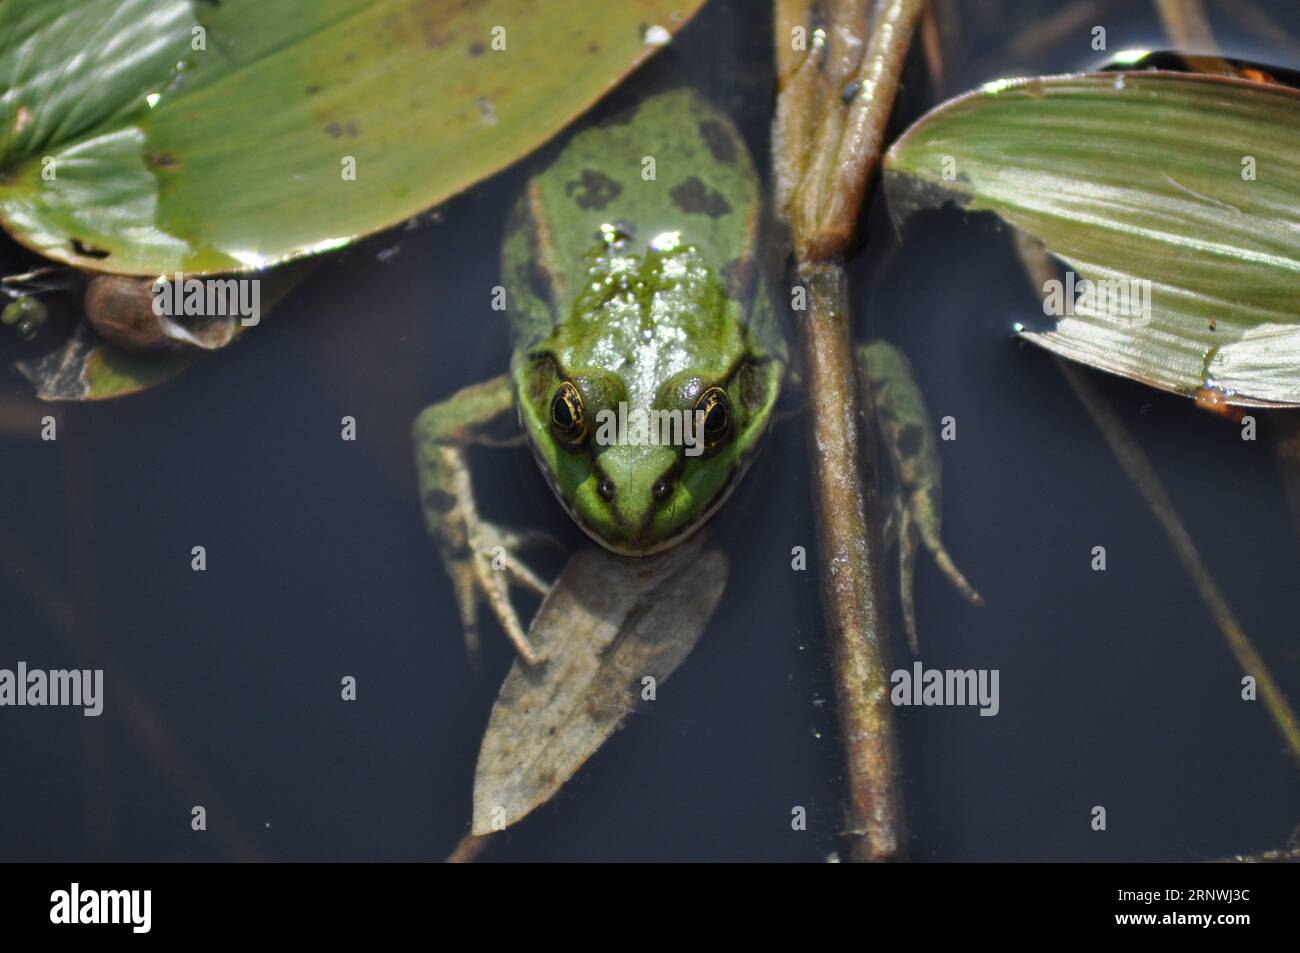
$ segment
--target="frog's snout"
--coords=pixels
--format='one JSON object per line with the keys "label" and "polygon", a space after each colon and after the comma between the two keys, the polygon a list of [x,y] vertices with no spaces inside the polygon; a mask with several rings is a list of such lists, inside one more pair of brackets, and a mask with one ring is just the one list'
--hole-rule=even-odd
{"label": "frog's snout", "polygon": [[618,445],[608,447],[595,458],[593,471],[595,491],[588,506],[598,511],[582,513],[588,527],[597,531],[609,546],[619,551],[637,552],[654,548],[673,519],[662,511],[670,507],[679,485],[680,457],[672,448]]}
{"label": "frog's snout", "polygon": [[[676,472],[663,474],[651,484],[650,493],[652,500],[657,503],[662,503],[670,497],[676,484]],[[614,481],[607,476],[600,475],[599,470],[596,487],[598,495],[604,500],[611,503],[615,502],[618,496],[618,488]]]}

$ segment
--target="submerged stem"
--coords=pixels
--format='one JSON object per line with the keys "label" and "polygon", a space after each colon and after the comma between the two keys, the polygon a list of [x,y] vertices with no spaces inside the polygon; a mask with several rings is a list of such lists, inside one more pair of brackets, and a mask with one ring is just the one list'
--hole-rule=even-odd
{"label": "submerged stem", "polygon": [[1264,660],[1239,624],[1205,564],[1148,457],[1084,369],[1057,357],[1058,366],[1093,420],[1102,432],[1124,471],[1134,483],[1164,530],[1175,552],[1245,673],[1255,678],[1259,694],[1285,741],[1293,758],[1300,764],[1300,722]]}
{"label": "submerged stem", "polygon": [[[886,650],[888,630],[882,587],[880,527],[876,503],[876,473],[871,451],[875,424],[868,386],[859,391],[843,257],[851,245],[866,190],[878,165],[902,67],[923,6],[922,0],[883,0],[866,40],[861,32],[868,16],[865,0],[842,0],[822,6],[808,0],[776,0],[777,58],[780,89],[773,126],[774,204],[776,216],[789,227],[797,279],[808,291],[808,308],[798,325],[813,408],[809,433],[812,459],[819,461],[814,490],[823,573],[823,604],[833,667],[849,791],[851,860],[895,860],[903,854],[903,822],[895,722],[889,698]],[[799,25],[814,39],[801,58],[784,47]]]}
{"label": "submerged stem", "polygon": [[[809,308],[800,326],[809,389],[821,406],[810,418],[809,440],[813,459],[820,460],[815,497],[818,519],[819,550],[823,555],[823,587],[828,641],[831,649],[839,720],[849,783],[850,814],[847,834],[853,838],[852,857],[856,860],[888,860],[902,856],[903,818],[894,712],[889,696],[887,649],[888,624],[881,580],[881,548],[875,474],[869,428],[859,433],[860,408],[850,329],[846,276],[840,264],[801,266],[798,279],[808,288]],[[867,445],[870,468],[864,477],[859,461],[863,459],[860,436]]]}

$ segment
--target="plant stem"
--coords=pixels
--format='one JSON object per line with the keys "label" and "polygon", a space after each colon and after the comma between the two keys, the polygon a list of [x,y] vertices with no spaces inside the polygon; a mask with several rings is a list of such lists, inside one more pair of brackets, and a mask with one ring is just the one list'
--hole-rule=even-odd
{"label": "plant stem", "polygon": [[1190,535],[1180,519],[1172,501],[1145,453],[1085,370],[1058,357],[1057,363],[1069,384],[1103,434],[1123,469],[1136,486],[1164,530],[1178,558],[1192,580],[1244,672],[1255,678],[1259,695],[1283,737],[1293,758],[1300,764],[1300,722],[1265,662],[1239,624],[1201,557]]}
{"label": "plant stem", "polygon": [[[903,815],[894,711],[889,696],[887,656],[888,619],[882,590],[881,555],[874,454],[869,454],[870,468],[865,475],[858,463],[864,458],[859,443],[859,418],[875,417],[871,410],[860,411],[849,319],[846,276],[840,264],[802,265],[797,275],[808,290],[809,308],[800,325],[808,387],[819,406],[809,421],[809,444],[819,465],[815,498],[817,510],[827,634],[831,650],[842,744],[845,751],[850,802],[848,830],[853,861],[875,861],[899,858],[903,852]],[[863,429],[864,442],[870,445],[872,429]],[[869,402],[869,387],[861,390]]]}
{"label": "plant stem", "polygon": [[[853,238],[864,196],[878,164],[902,66],[924,4],[919,0],[888,0],[880,5],[868,40],[861,36],[869,5],[863,0],[830,2],[825,32],[814,29],[824,21],[812,0],[776,0],[776,33],[779,94],[773,127],[774,201],[776,216],[789,227],[797,279],[807,290],[808,308],[798,324],[812,409],[809,437],[812,458],[819,462],[814,490],[823,573],[823,601],[848,778],[850,859],[857,861],[897,860],[903,853],[903,820],[895,723],[889,697],[886,649],[888,630],[883,592],[875,462],[872,453],[875,422],[867,386],[859,389],[843,260]],[[790,39],[799,26],[810,40],[805,54],[798,55]]]}
{"label": "plant stem", "polygon": [[[1293,757],[1300,764],[1300,722],[1272,675],[1267,665],[1239,624],[1205,564],[1148,457],[1086,371],[1068,360],[1056,357],[1057,366],[1106,440],[1124,471],[1136,485],[1151,511],[1161,525],[1185,570],[1192,580],[1229,647],[1246,673],[1255,676],[1259,693]],[[1017,252],[1035,293],[1040,293],[1046,282],[1057,276],[1056,264],[1037,240],[1018,230],[1015,235]],[[1295,429],[1296,452],[1300,454],[1300,429]],[[1279,419],[1294,419],[1292,415],[1280,414]],[[1282,465],[1282,449],[1278,461]]]}

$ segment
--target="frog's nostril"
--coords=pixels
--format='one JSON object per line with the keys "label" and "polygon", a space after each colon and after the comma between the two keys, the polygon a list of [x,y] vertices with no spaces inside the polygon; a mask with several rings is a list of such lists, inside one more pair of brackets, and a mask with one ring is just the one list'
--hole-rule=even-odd
{"label": "frog's nostril", "polygon": [[672,487],[672,481],[665,477],[661,477],[654,482],[652,489],[652,496],[655,501],[660,502],[668,498],[671,493]]}
{"label": "frog's nostril", "polygon": [[597,493],[604,499],[608,501],[612,501],[615,495],[615,485],[612,480],[607,477],[602,477],[597,484]]}

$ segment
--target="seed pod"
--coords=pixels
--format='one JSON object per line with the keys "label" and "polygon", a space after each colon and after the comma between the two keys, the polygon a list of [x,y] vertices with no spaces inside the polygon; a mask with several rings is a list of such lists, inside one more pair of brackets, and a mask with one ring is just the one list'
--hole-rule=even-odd
{"label": "seed pod", "polygon": [[87,287],[84,302],[85,313],[94,330],[107,341],[129,350],[146,350],[167,346],[172,343],[154,309],[152,289],[155,280],[113,275],[101,275],[91,279]]}

